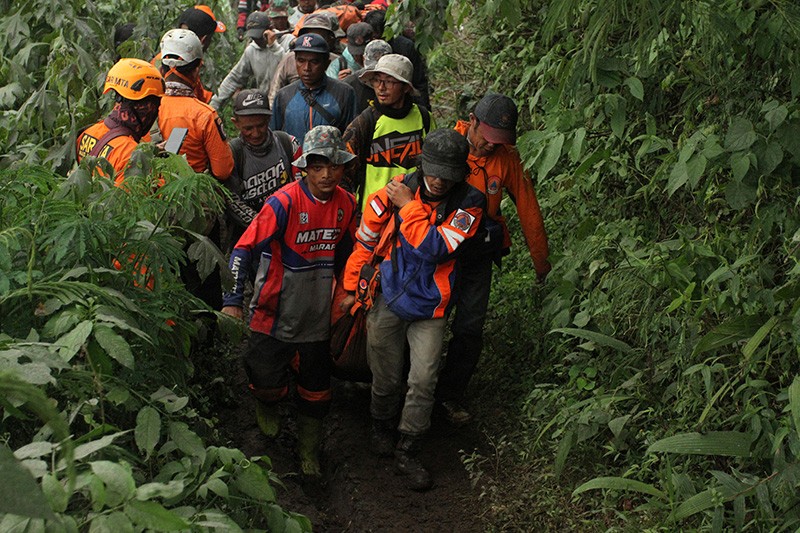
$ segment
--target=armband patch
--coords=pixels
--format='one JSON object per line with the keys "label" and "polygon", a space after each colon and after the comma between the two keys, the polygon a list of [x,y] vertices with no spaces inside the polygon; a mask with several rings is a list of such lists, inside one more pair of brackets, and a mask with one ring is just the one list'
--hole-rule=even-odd
{"label": "armband patch", "polygon": [[375,196],[370,202],[370,206],[379,218],[382,216],[386,210],[386,207],[379,197]]}
{"label": "armband patch", "polygon": [[451,226],[467,234],[475,221],[475,217],[466,211],[459,209],[457,209],[450,222]]}

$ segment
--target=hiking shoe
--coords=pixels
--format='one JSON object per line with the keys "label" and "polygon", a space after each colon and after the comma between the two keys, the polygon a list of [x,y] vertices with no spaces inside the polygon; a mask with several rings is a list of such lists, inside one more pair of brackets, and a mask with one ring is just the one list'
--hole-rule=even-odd
{"label": "hiking shoe", "polygon": [[377,420],[373,419],[372,429],[370,438],[371,448],[371,452],[378,457],[391,457],[395,449],[395,440],[391,421]]}
{"label": "hiking shoe", "polygon": [[397,471],[405,476],[408,488],[415,491],[425,491],[431,488],[432,484],[432,480],[430,474],[417,457],[421,446],[421,436],[417,435],[402,434],[394,452],[395,458],[395,467]]}
{"label": "hiking shoe", "polygon": [[395,467],[397,471],[405,476],[408,488],[415,491],[426,491],[432,487],[432,480],[430,474],[417,457],[399,449],[394,451],[395,459]]}
{"label": "hiking shoe", "polygon": [[473,417],[458,401],[445,401],[440,404],[444,412],[445,418],[454,426],[462,426],[467,424],[472,421]]}

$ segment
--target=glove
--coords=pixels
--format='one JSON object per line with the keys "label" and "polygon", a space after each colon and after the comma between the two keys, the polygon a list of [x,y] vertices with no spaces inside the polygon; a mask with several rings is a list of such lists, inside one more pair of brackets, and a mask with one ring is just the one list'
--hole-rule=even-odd
{"label": "glove", "polygon": [[237,37],[240,42],[244,40],[245,31],[244,28],[240,27],[238,27],[237,30]]}

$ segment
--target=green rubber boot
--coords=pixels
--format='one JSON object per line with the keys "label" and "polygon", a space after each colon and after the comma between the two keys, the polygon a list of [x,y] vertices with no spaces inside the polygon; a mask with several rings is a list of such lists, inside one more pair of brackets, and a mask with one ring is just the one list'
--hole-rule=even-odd
{"label": "green rubber boot", "polygon": [[322,438],[322,420],[304,415],[299,415],[297,419],[298,452],[300,460],[300,465],[302,474],[312,477],[320,477],[321,475],[319,456]]}
{"label": "green rubber boot", "polygon": [[256,413],[257,423],[262,433],[269,438],[274,438],[279,434],[281,427],[281,416],[279,410],[279,406],[276,404],[265,404],[257,400]]}

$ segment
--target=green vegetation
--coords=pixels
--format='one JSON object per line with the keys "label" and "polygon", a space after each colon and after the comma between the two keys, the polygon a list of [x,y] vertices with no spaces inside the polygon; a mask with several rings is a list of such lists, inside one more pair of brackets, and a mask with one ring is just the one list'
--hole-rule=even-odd
{"label": "green vegetation", "polygon": [[[432,50],[430,63],[440,115],[462,116],[489,87],[514,95],[524,112],[519,150],[537,185],[550,236],[554,269],[545,286],[538,286],[520,233],[495,287],[485,358],[473,387],[486,413],[494,455],[465,455],[465,466],[482,489],[482,513],[487,529],[639,530],[784,531],[800,528],[800,214],[798,210],[800,9],[790,0],[661,0],[441,1],[405,0],[397,13],[417,18],[420,47]],[[268,462],[219,445],[214,422],[203,410],[209,389],[191,385],[203,365],[191,347],[202,333],[201,304],[186,293],[176,274],[187,249],[208,270],[221,258],[195,231],[220,196],[214,180],[193,174],[179,158],[156,159],[148,146],[139,151],[128,179],[130,194],[92,176],[93,158],[70,175],[76,131],[105,114],[111,99],[101,96],[103,75],[113,63],[111,38],[115,23],[136,21],[136,36],[123,53],[147,58],[180,7],[140,1],[32,3],[0,0],[0,346],[0,469],[0,529],[106,530],[265,527],[279,531],[311,528],[306,519],[278,506]],[[218,36],[205,68],[214,76],[214,63],[231,64],[237,49],[227,36]],[[154,175],[167,179],[167,185],[152,195]],[[514,224],[513,204],[502,209]],[[228,2],[211,6],[224,13]]]}
{"label": "green vegetation", "polygon": [[[524,112],[519,150],[535,181],[549,233],[554,269],[545,286],[537,287],[524,242],[520,239],[494,292],[487,356],[474,388],[493,408],[511,416],[494,425],[496,457],[467,456],[474,479],[483,481],[488,523],[493,528],[520,528],[531,523],[561,529],[764,530],[795,530],[800,524],[800,364],[800,250],[798,199],[800,69],[796,54],[800,40],[800,11],[794,2],[726,0],[715,2],[553,0],[542,2],[491,0],[478,3],[456,1],[450,14],[456,21],[431,59],[438,97],[462,115],[490,87],[514,95]],[[497,390],[508,390],[515,402],[513,412],[491,401]]]}
{"label": "green vegetation", "polygon": [[[225,258],[201,233],[209,212],[221,210],[223,194],[215,179],[193,172],[180,157],[158,158],[152,146],[144,145],[134,155],[124,191],[94,174],[98,163],[109,177],[113,172],[106,162],[89,157],[72,173],[76,130],[106,114],[113,99],[101,96],[103,77],[114,61],[111,40],[115,23],[137,21],[136,40],[126,44],[132,56],[150,57],[167,20],[176,20],[181,8],[137,1],[95,4],[75,1],[54,5],[1,1],[0,122],[0,280],[0,407],[3,417],[0,427],[0,531],[143,531],[268,529],[272,531],[307,531],[312,527],[306,517],[285,511],[276,502],[277,481],[268,458],[246,457],[240,450],[226,447],[207,408],[215,391],[210,383],[218,350],[203,346],[205,305],[187,292],[177,274],[189,255],[206,274]],[[215,48],[217,57],[234,49],[221,39]],[[237,324],[222,322],[223,328],[236,332]],[[214,55],[206,63],[213,74]]]}

